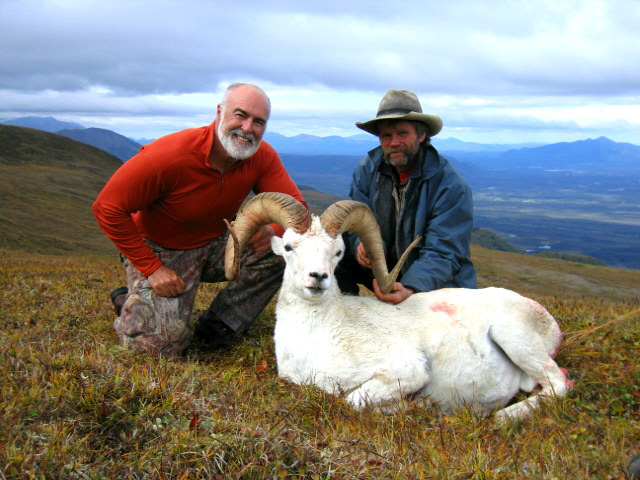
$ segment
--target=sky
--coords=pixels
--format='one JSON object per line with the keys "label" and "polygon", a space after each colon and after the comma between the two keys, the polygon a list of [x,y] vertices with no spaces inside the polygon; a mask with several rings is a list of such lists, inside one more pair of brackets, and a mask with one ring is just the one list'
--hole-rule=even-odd
{"label": "sky", "polygon": [[353,124],[374,118],[381,98],[389,87],[413,90],[418,95],[424,112],[439,115],[445,125],[438,137],[485,143],[553,143],[605,136],[613,140],[640,145],[640,0],[497,0],[489,3],[475,0],[356,1],[135,0],[0,0],[0,117],[45,116],[111,130],[136,139],[152,139],[181,129],[210,124],[225,87],[235,81],[258,83],[271,98],[272,112],[267,129],[285,135],[363,135]]}

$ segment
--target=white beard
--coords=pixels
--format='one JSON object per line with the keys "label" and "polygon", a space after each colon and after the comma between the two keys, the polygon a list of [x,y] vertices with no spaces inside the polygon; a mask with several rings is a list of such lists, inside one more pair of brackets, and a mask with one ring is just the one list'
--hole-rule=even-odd
{"label": "white beard", "polygon": [[[238,128],[231,131],[227,134],[224,130],[224,122],[221,120],[218,126],[217,131],[218,139],[226,152],[229,156],[237,160],[244,160],[254,155],[260,147],[261,141],[257,141],[254,135],[249,133],[245,133],[240,129]],[[249,145],[235,138],[240,137],[251,142]]]}

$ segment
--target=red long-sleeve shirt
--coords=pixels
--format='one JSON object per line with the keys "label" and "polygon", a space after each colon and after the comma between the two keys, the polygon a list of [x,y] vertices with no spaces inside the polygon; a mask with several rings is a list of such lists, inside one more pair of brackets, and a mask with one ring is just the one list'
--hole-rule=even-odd
{"label": "red long-sleeve shirt", "polygon": [[163,264],[143,240],[144,237],[166,248],[182,250],[204,246],[227,231],[223,219],[231,220],[248,194],[272,191],[286,193],[306,204],[297,187],[288,174],[281,160],[273,148],[264,141],[254,156],[236,163],[235,167],[222,174],[212,167],[210,156],[215,138],[215,123],[208,126],[184,130],[161,138],[142,148],[138,154],[126,162],[115,172],[93,204],[94,213],[103,231],[142,274],[148,276]]}

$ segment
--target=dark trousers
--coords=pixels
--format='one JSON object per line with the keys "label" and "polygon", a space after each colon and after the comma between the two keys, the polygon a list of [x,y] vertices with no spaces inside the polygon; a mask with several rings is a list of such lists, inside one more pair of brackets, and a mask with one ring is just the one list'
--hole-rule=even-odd
{"label": "dark trousers", "polygon": [[[145,277],[127,259],[123,259],[129,291],[119,318],[114,321],[114,327],[121,343],[139,350],[170,356],[181,353],[190,343],[190,319],[199,283],[225,282],[224,269],[224,253],[228,232],[204,247],[186,250],[169,250],[147,241],[150,247],[168,267],[176,271],[185,281],[186,287],[183,293],[174,297],[163,297],[156,294]],[[209,308],[229,328],[235,332],[243,332],[253,323],[280,287],[284,268],[284,260],[269,250],[257,254],[247,249],[242,254],[239,277],[225,286],[217,295]]]}

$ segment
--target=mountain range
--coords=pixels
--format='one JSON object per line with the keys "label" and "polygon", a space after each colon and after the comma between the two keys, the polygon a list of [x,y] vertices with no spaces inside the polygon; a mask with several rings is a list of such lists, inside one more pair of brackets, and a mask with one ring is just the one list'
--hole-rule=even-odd
{"label": "mountain range", "polygon": [[52,117],[35,117],[31,116],[11,119],[0,119],[0,124],[26,127],[59,134],[101,149],[117,157],[122,161],[126,161],[138,152],[142,144],[148,143],[148,140],[141,143],[107,129],[93,128],[86,128],[77,123],[60,121]]}
{"label": "mountain range", "polygon": [[[618,143],[602,137],[578,141],[517,148],[507,145],[480,145],[447,138],[436,147],[470,183],[474,196],[475,226],[490,229],[519,249],[534,253],[556,251],[591,256],[610,265],[640,268],[640,154],[640,147],[626,143]],[[303,136],[287,137],[272,133],[266,137],[278,150],[293,179],[300,185],[307,185],[316,196],[325,193],[339,197],[347,196],[353,170],[368,148],[375,146],[375,136],[359,135],[347,138]],[[78,128],[60,132],[98,146],[124,160],[136,152],[140,144],[108,130]],[[343,150],[354,154],[312,154],[316,152],[335,152]],[[50,118],[42,120],[49,126],[57,126]],[[30,125],[37,125],[33,117],[29,119]],[[124,151],[120,147],[130,148]]]}
{"label": "mountain range", "polygon": [[27,117],[23,117],[8,119],[0,119],[0,124],[20,126],[37,129],[49,132],[56,132],[65,129],[79,129],[86,128],[81,125],[76,123],[57,120],[53,117],[39,117],[29,116]]}
{"label": "mountain range", "polygon": [[[379,145],[377,138],[369,134],[362,134],[345,137],[337,136],[327,136],[323,137],[303,134],[294,136],[285,136],[268,130],[263,138],[279,152],[296,155],[335,155],[342,156],[346,155],[363,156],[368,151]],[[154,140],[145,138],[137,139],[129,138],[108,130],[93,128],[86,128],[76,123],[60,121],[52,117],[30,117],[0,119],[0,124],[4,124],[34,128],[54,133],[60,133],[75,139],[101,148],[115,155],[124,160],[130,158],[131,142],[137,144],[137,148]],[[445,139],[434,137],[433,143],[441,152],[459,156],[462,161],[479,155],[496,154],[519,148],[539,146],[533,143],[507,144],[483,144],[463,141],[453,138]],[[111,132],[111,139],[105,140],[106,132]],[[123,144],[118,146],[116,139]]]}
{"label": "mountain range", "polygon": [[126,137],[109,130],[97,128],[84,128],[80,129],[64,129],[56,132],[56,133],[73,139],[77,141],[89,144],[101,149],[117,157],[123,161],[128,160],[140,150],[141,144]]}
{"label": "mountain range", "polygon": [[594,138],[572,142],[564,142],[530,148],[513,149],[494,156],[487,156],[479,165],[487,166],[492,169],[511,169],[515,168],[534,169],[550,169],[554,171],[586,171],[625,175],[640,172],[640,147],[632,144],[615,142],[605,137]]}

